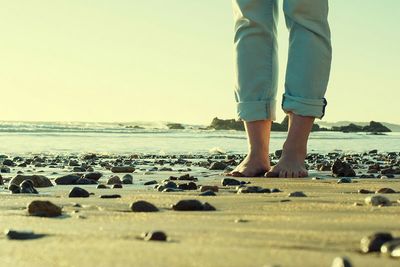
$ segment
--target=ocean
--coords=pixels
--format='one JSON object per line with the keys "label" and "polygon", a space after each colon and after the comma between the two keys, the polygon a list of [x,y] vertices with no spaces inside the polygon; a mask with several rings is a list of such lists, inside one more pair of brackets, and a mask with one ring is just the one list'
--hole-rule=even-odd
{"label": "ocean", "polygon": [[[10,122],[2,121],[0,125],[0,154],[14,155],[36,153],[78,154],[91,152],[96,153],[125,154],[192,154],[217,153],[246,153],[247,147],[245,132],[233,131],[200,130],[205,125],[185,125],[185,130],[169,130],[165,122],[102,123],[82,122]],[[362,153],[376,148],[380,152],[400,152],[400,132],[394,132],[383,135],[372,135],[365,133],[318,132],[313,132],[310,137],[309,144],[309,152],[327,153],[335,151]],[[286,136],[284,132],[271,132],[270,152],[281,148]]]}

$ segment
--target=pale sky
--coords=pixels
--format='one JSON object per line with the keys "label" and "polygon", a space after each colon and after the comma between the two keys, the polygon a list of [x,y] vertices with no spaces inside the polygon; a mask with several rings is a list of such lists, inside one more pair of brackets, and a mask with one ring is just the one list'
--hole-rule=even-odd
{"label": "pale sky", "polygon": [[[230,0],[30,0],[0,0],[0,75],[1,105],[0,120],[67,121],[169,121],[208,124],[213,117],[235,118],[235,106],[233,90],[233,20]],[[398,28],[400,15],[400,0],[330,0],[330,18],[333,47],[333,60],[331,78],[326,96],[328,104],[324,121],[337,121],[342,120],[365,121],[373,120],[400,123],[399,109],[400,95],[400,32]],[[279,29],[280,57],[280,73],[278,99],[279,104],[283,90],[288,35],[281,10]],[[278,122],[285,115],[278,106]]]}

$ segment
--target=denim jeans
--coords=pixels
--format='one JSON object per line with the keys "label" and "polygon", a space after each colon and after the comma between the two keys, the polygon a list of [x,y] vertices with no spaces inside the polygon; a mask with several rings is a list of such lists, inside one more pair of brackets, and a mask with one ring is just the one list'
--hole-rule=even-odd
{"label": "denim jeans", "polygon": [[[233,7],[235,23],[234,45],[235,57],[235,96],[238,118],[244,121],[267,120],[276,120],[276,103],[278,72],[278,55],[277,34],[278,4],[277,0],[233,0]],[[332,53],[330,30],[328,22],[328,0],[283,0],[283,6],[286,24],[290,34],[289,41],[288,61],[286,69],[285,88],[281,105],[285,113],[292,112],[299,115],[320,118],[324,116],[327,103],[325,96],[330,73]]]}

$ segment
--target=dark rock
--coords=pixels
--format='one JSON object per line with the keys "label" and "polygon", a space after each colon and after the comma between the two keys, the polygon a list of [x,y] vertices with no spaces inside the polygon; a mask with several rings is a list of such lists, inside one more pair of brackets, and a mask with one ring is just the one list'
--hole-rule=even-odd
{"label": "dark rock", "polygon": [[152,181],[148,181],[143,184],[145,185],[152,185],[157,184],[157,181],[155,180],[150,180]]}
{"label": "dark rock", "polygon": [[277,193],[282,192],[280,189],[276,188],[273,188],[269,191],[272,193]]}
{"label": "dark rock", "polygon": [[374,193],[379,194],[391,194],[396,193],[396,191],[390,188],[382,188],[378,190]]}
{"label": "dark rock", "polygon": [[279,159],[281,157],[283,150],[281,149],[277,150],[274,152],[275,157]]}
{"label": "dark rock", "polygon": [[78,179],[75,183],[75,184],[84,185],[97,184],[97,181],[92,179],[82,178]]}
{"label": "dark rock", "polygon": [[206,202],[204,204],[197,200],[180,200],[174,205],[172,205],[172,209],[176,211],[204,211],[209,210],[207,211],[215,210],[215,208]]}
{"label": "dark rock", "polygon": [[46,236],[43,234],[36,234],[32,232],[22,231],[18,231],[7,229],[4,233],[7,239],[12,240],[31,240],[40,238]]}
{"label": "dark rock", "polygon": [[352,265],[349,259],[345,257],[336,257],[333,261],[333,262],[331,266],[332,267],[352,267]]}
{"label": "dark rock", "polygon": [[165,188],[161,191],[164,192],[181,192],[185,191],[183,189],[175,188]]}
{"label": "dark rock", "polygon": [[264,188],[257,186],[249,186],[247,187],[242,187],[238,189],[237,193],[245,193],[243,194],[250,193],[269,193],[271,192],[270,189],[266,188]]}
{"label": "dark rock", "polygon": [[363,253],[367,253],[380,251],[383,244],[389,241],[393,240],[393,236],[389,233],[374,233],[374,234],[362,238],[360,244],[360,248]]}
{"label": "dark rock", "polygon": [[82,177],[84,178],[93,180],[97,181],[101,178],[103,174],[99,172],[89,172],[91,173],[87,173]]}
{"label": "dark rock", "polygon": [[54,182],[58,185],[71,185],[77,183],[75,182],[81,178],[81,176],[74,174],[68,174],[55,179]]}
{"label": "dark rock", "polygon": [[19,185],[20,184],[25,180],[31,180],[33,183],[35,188],[36,187],[49,187],[53,186],[53,185],[50,180],[46,177],[41,175],[18,175],[12,179],[11,180],[9,183],[9,185],[11,184],[15,184]]}
{"label": "dark rock", "polygon": [[193,181],[197,181],[198,179],[193,176],[192,176],[188,174],[185,174],[180,176],[176,179],[178,180],[182,180]]}
{"label": "dark rock", "polygon": [[196,183],[192,182],[188,182],[190,183],[179,184],[178,187],[178,189],[187,190],[197,190],[197,186]]}
{"label": "dark rock", "polygon": [[78,187],[75,187],[70,190],[72,191],[70,191],[68,196],[71,198],[76,197],[81,197],[85,198],[90,196],[89,192],[82,188]]}
{"label": "dark rock", "polygon": [[107,187],[107,186],[103,184],[99,184],[99,186],[98,184],[96,188],[99,189],[109,189],[109,187]]}
{"label": "dark rock", "polygon": [[357,193],[362,194],[371,194],[375,192],[365,189],[361,189],[357,191],[359,192]]}
{"label": "dark rock", "polygon": [[391,201],[387,198],[383,196],[379,195],[374,195],[369,197],[368,196],[365,200],[365,203],[372,206],[389,206],[391,205]]}
{"label": "dark rock", "polygon": [[381,174],[384,175],[392,174],[396,174],[396,171],[394,169],[390,168],[385,168],[381,170]]}
{"label": "dark rock", "polygon": [[49,201],[45,201],[35,200],[28,204],[27,208],[29,215],[35,216],[46,217],[56,217],[61,215],[61,208]]}
{"label": "dark rock", "polygon": [[209,168],[211,170],[224,170],[227,166],[228,165],[223,162],[215,162],[211,163],[211,164]]}
{"label": "dark rock", "polygon": [[14,184],[10,184],[8,187],[8,190],[11,191],[12,194],[16,194],[21,192],[21,190],[19,186]]}
{"label": "dark rock", "polygon": [[13,167],[17,165],[10,159],[6,159],[3,161],[3,165],[11,167]]}
{"label": "dark rock", "polygon": [[127,174],[123,176],[122,180],[122,184],[133,184],[133,176],[131,174]]}
{"label": "dark rock", "polygon": [[355,177],[356,175],[355,171],[353,169],[349,163],[343,162],[339,159],[338,160],[337,158],[332,167],[332,172],[333,176],[338,177]]}
{"label": "dark rock", "polygon": [[229,178],[224,178],[223,180],[222,178],[221,184],[224,186],[236,186],[241,184],[241,182],[235,179]]}
{"label": "dark rock", "polygon": [[178,130],[182,129],[186,129],[185,128],[182,124],[178,123],[168,123],[166,126],[170,129]]}
{"label": "dark rock", "polygon": [[178,186],[177,184],[171,181],[167,181],[165,182],[161,185],[165,187],[163,188],[177,188]]}
{"label": "dark rock", "polygon": [[340,178],[337,182],[338,184],[345,183],[352,183],[352,179],[349,177],[344,177]]}
{"label": "dark rock", "polygon": [[34,188],[33,183],[31,180],[24,180],[20,185],[20,192],[23,193],[38,194],[38,191]]}
{"label": "dark rock", "polygon": [[203,185],[205,186],[201,186],[200,189],[201,192],[209,191],[218,192],[219,190],[218,186],[213,186]]}
{"label": "dark rock", "polygon": [[133,173],[135,170],[135,168],[131,166],[115,166],[111,168],[111,172],[116,173]]}
{"label": "dark rock", "polygon": [[167,236],[164,232],[160,231],[153,231],[151,232],[143,233],[142,236],[143,240],[148,241],[167,241]]}
{"label": "dark rock", "polygon": [[0,174],[0,185],[3,185],[4,184],[2,176]]}
{"label": "dark rock", "polygon": [[298,191],[294,191],[296,192],[292,192],[288,194],[288,197],[307,197],[307,196],[304,192]]}
{"label": "dark rock", "polygon": [[225,120],[219,119],[217,117],[212,120],[211,125],[207,128],[218,130],[234,130],[243,131],[245,130],[243,122],[232,119]]}
{"label": "dark rock", "polygon": [[111,176],[107,181],[107,184],[111,185],[112,184],[121,184],[122,182],[118,176],[117,175],[113,175],[115,176]]}
{"label": "dark rock", "polygon": [[81,172],[85,172],[87,170],[83,167],[79,166],[75,166],[72,170],[74,172],[79,172],[77,173]]}
{"label": "dark rock", "polygon": [[139,201],[134,202],[130,205],[130,209],[134,212],[156,212],[160,210],[154,205],[153,204],[146,201],[141,200]]}
{"label": "dark rock", "polygon": [[5,166],[1,166],[0,169],[0,173],[10,173],[11,171],[11,169],[9,167]]}
{"label": "dark rock", "polygon": [[112,189],[120,189],[124,187],[120,184],[113,184],[112,187]]}
{"label": "dark rock", "polygon": [[199,194],[199,196],[216,196],[216,193],[214,191],[210,190],[206,191],[204,191]]}
{"label": "dark rock", "polygon": [[113,195],[101,195],[100,198],[106,199],[121,198],[121,195],[115,194],[111,194]]}

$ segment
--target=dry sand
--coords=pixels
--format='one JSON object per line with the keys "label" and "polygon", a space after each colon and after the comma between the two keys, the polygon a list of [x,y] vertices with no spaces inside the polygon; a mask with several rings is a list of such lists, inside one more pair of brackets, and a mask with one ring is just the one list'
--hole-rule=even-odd
{"label": "dry sand", "polygon": [[[13,195],[4,190],[0,195],[0,229],[30,230],[49,235],[40,239],[23,241],[8,240],[0,237],[0,266],[86,266],[220,266],[302,266],[330,266],[335,256],[346,256],[350,258],[354,266],[400,266],[400,260],[373,254],[364,255],[359,252],[359,242],[362,237],[378,231],[388,231],[400,237],[400,203],[387,207],[353,206],[355,202],[363,203],[366,196],[356,193],[361,188],[373,190],[388,186],[400,192],[400,179],[361,179],[349,184],[337,184],[336,179],[322,180],[300,179],[255,179],[248,179],[252,184],[270,188],[279,188],[285,192],[270,194],[234,194],[234,188],[221,190],[216,197],[200,197],[197,192],[171,193],[156,192],[152,187],[146,188],[125,185],[123,189],[97,189],[93,186],[81,186],[96,194],[88,198],[71,199],[66,196],[72,186],[56,186],[52,188],[39,188],[41,196]],[[25,206],[34,199],[49,200],[63,207],[63,216],[58,218],[43,218],[27,216]],[[181,199],[194,199],[210,202],[218,210],[209,212],[180,212],[171,210],[170,205]],[[135,200],[148,200],[162,209],[160,213],[134,213],[129,211],[129,205]],[[170,238],[169,242],[145,241],[136,239],[143,231],[164,230]],[[288,192],[303,191],[309,197],[301,198],[287,198]],[[121,199],[99,199],[100,194],[121,194]],[[215,176],[200,184],[220,184],[221,176]],[[400,198],[400,194],[387,195],[393,202]],[[81,208],[74,208],[71,203],[81,203]],[[234,222],[238,218],[246,222]],[[286,199],[291,201],[280,202]]]}

